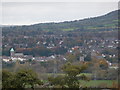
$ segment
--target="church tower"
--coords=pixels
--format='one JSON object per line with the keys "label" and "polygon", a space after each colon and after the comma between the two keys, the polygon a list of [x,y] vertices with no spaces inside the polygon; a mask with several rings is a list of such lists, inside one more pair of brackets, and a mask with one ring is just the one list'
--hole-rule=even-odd
{"label": "church tower", "polygon": [[14,57],[15,53],[14,49],[12,47],[10,50],[10,56],[13,57]]}

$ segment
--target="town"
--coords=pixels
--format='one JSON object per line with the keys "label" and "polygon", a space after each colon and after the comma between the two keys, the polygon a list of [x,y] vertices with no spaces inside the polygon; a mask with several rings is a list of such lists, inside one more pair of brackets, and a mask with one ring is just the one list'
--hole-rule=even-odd
{"label": "town", "polygon": [[[52,60],[57,59],[65,61],[67,60],[67,56],[68,54],[72,54],[74,55],[78,54],[76,61],[89,61],[93,54],[94,53],[92,52],[100,54],[98,56],[95,54],[97,58],[101,58],[105,59],[112,68],[112,64],[117,66],[113,67],[116,68],[118,68],[117,64],[118,62],[118,51],[117,51],[119,40],[118,42],[117,36],[117,32],[115,31],[109,31],[93,33],[94,32],[88,33],[84,33],[84,36],[82,36],[80,32],[74,33],[74,31],[66,32],[61,31],[61,33],[52,32],[54,33],[52,33],[41,31],[41,34],[37,33],[33,36],[24,36],[22,33],[17,35],[12,35],[13,34],[11,33],[7,34],[7,36],[3,36],[3,61],[6,62],[16,62],[17,60],[20,61],[24,62],[30,60],[40,62],[46,62]],[[10,37],[10,34],[13,36]],[[107,36],[109,33],[109,37]],[[7,38],[9,39],[7,40],[6,40]],[[18,40],[20,41],[15,41]],[[91,36],[92,34],[92,38]],[[9,38],[7,37],[9,36]],[[7,41],[4,41],[5,40]]]}

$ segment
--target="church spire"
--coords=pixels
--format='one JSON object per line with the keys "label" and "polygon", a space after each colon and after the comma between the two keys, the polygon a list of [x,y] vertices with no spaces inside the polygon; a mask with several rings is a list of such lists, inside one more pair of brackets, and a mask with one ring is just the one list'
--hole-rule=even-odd
{"label": "church spire", "polygon": [[14,54],[14,49],[12,48],[11,47],[10,52],[11,57],[15,57],[14,56],[15,52]]}
{"label": "church spire", "polygon": [[14,52],[14,49],[12,48],[11,47],[10,52]]}

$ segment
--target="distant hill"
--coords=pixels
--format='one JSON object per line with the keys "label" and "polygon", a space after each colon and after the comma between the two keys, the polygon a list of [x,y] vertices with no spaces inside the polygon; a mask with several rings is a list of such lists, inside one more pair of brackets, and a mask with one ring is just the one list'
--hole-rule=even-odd
{"label": "distant hill", "polygon": [[7,27],[3,27],[3,30],[13,30],[11,31],[18,30],[32,30],[37,31],[35,30],[50,31],[59,31],[57,30],[64,31],[69,31],[78,30],[82,31],[99,30],[115,30],[117,28],[118,24],[118,11],[120,10],[115,10],[117,11],[113,11],[105,15],[97,17],[91,18],[81,19],[83,20],[68,21],[57,23],[41,23],[32,25],[24,26],[26,25],[20,26],[15,26]]}

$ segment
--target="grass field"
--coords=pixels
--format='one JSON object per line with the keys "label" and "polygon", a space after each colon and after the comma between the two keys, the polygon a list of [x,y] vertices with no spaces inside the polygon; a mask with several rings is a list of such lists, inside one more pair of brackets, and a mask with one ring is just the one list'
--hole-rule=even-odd
{"label": "grass field", "polygon": [[[117,81],[113,80],[92,80],[88,81],[80,80],[80,84],[81,88],[87,88],[85,87],[90,88],[118,88],[115,86],[114,85],[113,83],[117,83]],[[26,88],[30,88],[32,86],[28,85],[27,84]],[[45,83],[49,82],[45,80],[44,83]]]}
{"label": "grass field", "polygon": [[[117,86],[118,82],[117,80],[92,80],[88,81],[80,80],[80,85],[83,87],[104,87],[102,88],[106,87],[111,88],[114,86],[114,88],[116,84]],[[48,74],[44,74],[41,76],[48,77],[52,76],[55,74],[51,73],[46,73]],[[82,73],[77,76],[79,76],[84,74],[85,75],[88,77],[91,77],[92,74],[90,73]],[[61,73],[58,73],[58,74],[55,75],[62,75],[61,76],[66,74]],[[48,82],[46,79],[44,82]]]}
{"label": "grass field", "polygon": [[104,87],[102,88],[107,87],[112,88],[114,85],[114,88],[116,84],[117,86],[118,82],[117,80],[92,80],[88,81],[80,80],[80,84],[84,87]]}
{"label": "grass field", "polygon": [[[40,75],[48,76],[52,76],[55,74],[53,73],[44,73]],[[90,73],[82,73],[77,76],[79,76],[83,75],[83,74],[89,77],[93,74]],[[66,74],[63,73],[56,73],[55,75],[60,75],[61,76]]]}

